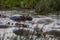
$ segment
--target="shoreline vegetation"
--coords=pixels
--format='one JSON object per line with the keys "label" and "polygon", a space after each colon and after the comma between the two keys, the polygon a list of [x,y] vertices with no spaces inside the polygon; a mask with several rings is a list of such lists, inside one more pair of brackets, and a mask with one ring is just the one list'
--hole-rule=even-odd
{"label": "shoreline vegetation", "polygon": [[22,10],[35,10],[35,11],[37,14],[46,15],[49,13],[53,12],[60,11],[60,0],[0,0],[0,10],[19,10],[17,11]]}

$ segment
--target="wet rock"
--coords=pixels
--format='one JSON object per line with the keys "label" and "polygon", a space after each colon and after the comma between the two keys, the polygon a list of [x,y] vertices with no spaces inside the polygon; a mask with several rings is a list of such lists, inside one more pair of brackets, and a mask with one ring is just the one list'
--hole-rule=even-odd
{"label": "wet rock", "polygon": [[29,26],[25,24],[16,23],[16,25],[15,23],[16,27],[20,27],[27,28]]}
{"label": "wet rock", "polygon": [[29,30],[17,29],[19,30],[14,30],[13,32],[17,35],[27,35],[25,36],[29,35]]}
{"label": "wet rock", "polygon": [[47,34],[50,35],[54,35],[54,37],[60,37],[60,31],[58,30],[52,30],[50,31],[45,32],[42,34],[47,35]]}
{"label": "wet rock", "polygon": [[5,25],[0,25],[0,28],[8,28],[13,26]]}
{"label": "wet rock", "polygon": [[36,23],[45,24],[49,24],[55,21],[49,18],[33,18],[32,22]]}
{"label": "wet rock", "polygon": [[30,16],[26,16],[25,19],[29,21],[32,21],[33,18]]}
{"label": "wet rock", "polygon": [[31,21],[32,19],[32,17],[28,16],[22,16],[24,15],[19,16],[15,16],[17,15],[10,17],[11,20],[18,21],[27,21],[25,20]]}
{"label": "wet rock", "polygon": [[22,16],[14,16],[9,18],[12,20],[17,21],[24,21],[25,19],[24,18],[26,17]]}
{"label": "wet rock", "polygon": [[8,17],[8,16],[0,14],[0,18],[4,18]]}

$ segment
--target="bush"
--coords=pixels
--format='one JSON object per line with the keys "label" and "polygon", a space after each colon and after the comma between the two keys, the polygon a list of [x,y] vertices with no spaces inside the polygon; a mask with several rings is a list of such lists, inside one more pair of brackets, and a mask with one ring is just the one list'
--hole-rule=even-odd
{"label": "bush", "polygon": [[[60,11],[60,0],[40,0],[37,4],[35,8],[37,10],[35,11],[41,14],[44,14],[45,13],[46,14],[53,11]],[[42,12],[43,13],[41,13],[41,12]]]}
{"label": "bush", "polygon": [[0,0],[0,4],[8,7],[12,7],[10,8],[15,7],[23,8],[30,9],[35,9],[37,13],[38,12],[40,14],[44,14],[44,15],[50,12],[55,11],[60,11],[60,0]]}

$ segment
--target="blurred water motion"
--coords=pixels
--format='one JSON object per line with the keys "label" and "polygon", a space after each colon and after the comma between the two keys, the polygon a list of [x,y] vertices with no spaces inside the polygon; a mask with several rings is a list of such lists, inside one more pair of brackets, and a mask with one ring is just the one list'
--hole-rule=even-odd
{"label": "blurred water motion", "polygon": [[[44,37],[44,35],[42,35],[42,33],[40,34],[40,31],[42,31],[40,30],[43,26],[44,25],[43,32],[49,31],[53,29],[49,29],[53,27],[55,28],[55,27],[59,27],[59,26],[53,26],[54,24],[56,24],[57,21],[56,20],[55,18],[54,21],[50,21],[50,19],[53,19],[49,17],[46,17],[46,16],[38,16],[38,17],[35,16],[35,17],[31,16],[31,14],[29,14],[30,12],[28,13],[20,11],[20,12],[17,12],[17,11],[1,11],[0,14],[4,14],[4,15],[7,15],[7,17],[6,18],[0,18],[0,25],[1,27],[0,27],[0,40],[59,40],[60,39],[60,37],[54,37],[52,35],[46,35],[47,37]],[[33,17],[34,20],[33,21],[25,21],[23,22],[21,21],[21,22],[14,21],[9,18],[16,14],[19,15],[19,14],[28,15],[29,14],[29,16]],[[16,35],[16,33],[13,33],[13,31],[17,31],[18,29],[23,29],[23,30],[19,30],[20,33],[17,33],[20,34],[21,33],[21,35]],[[48,25],[45,25],[43,23],[42,24],[41,23],[39,24],[39,22],[43,22],[43,21],[46,22],[47,21],[47,22],[50,22],[50,24],[47,23]],[[49,20],[46,20],[46,21],[44,20],[44,18],[46,19],[46,18],[49,19]],[[4,26],[4,25],[8,25],[8,26]],[[29,31],[25,31],[25,30],[29,30]],[[1,26],[2,24],[4,27]],[[37,18],[37,19],[34,19],[34,18]],[[41,21],[38,21],[38,20],[41,20]],[[24,31],[23,33],[22,33],[22,31]],[[38,22],[36,22],[37,20]],[[28,26],[27,28],[26,26]],[[37,29],[36,27],[38,27]],[[26,14],[23,13],[26,13]],[[22,26],[21,26],[22,23]],[[8,26],[10,26],[8,27]],[[18,27],[18,26],[20,26]],[[36,31],[36,30],[38,30]],[[22,35],[22,34],[24,34]],[[37,24],[38,24],[38,25]],[[22,26],[23,26],[23,27]],[[25,27],[24,27],[25,26]],[[36,28],[36,29],[35,29]],[[20,32],[21,31],[21,32]],[[25,35],[26,34],[26,35]]]}

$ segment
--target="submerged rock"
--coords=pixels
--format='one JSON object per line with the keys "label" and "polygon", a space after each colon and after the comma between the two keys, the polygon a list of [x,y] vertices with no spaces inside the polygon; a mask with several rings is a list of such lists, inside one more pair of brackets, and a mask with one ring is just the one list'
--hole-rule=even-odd
{"label": "submerged rock", "polygon": [[4,25],[0,25],[0,28],[7,28],[12,27],[14,26]]}
{"label": "submerged rock", "polygon": [[0,18],[5,18],[9,16],[0,14]]}
{"label": "submerged rock", "polygon": [[25,36],[29,35],[30,31],[29,33],[29,30],[19,29],[17,30],[12,31],[17,35],[27,35]]}
{"label": "submerged rock", "polygon": [[27,28],[29,26],[25,24],[16,23],[16,25],[15,23],[16,27],[20,27]]}
{"label": "submerged rock", "polygon": [[47,35],[48,34],[49,35],[53,35],[55,37],[60,37],[60,30],[52,30],[45,32],[42,34]]}
{"label": "submerged rock", "polygon": [[33,18],[32,22],[36,23],[45,24],[49,24],[53,22],[54,22],[54,20],[50,18]]}

